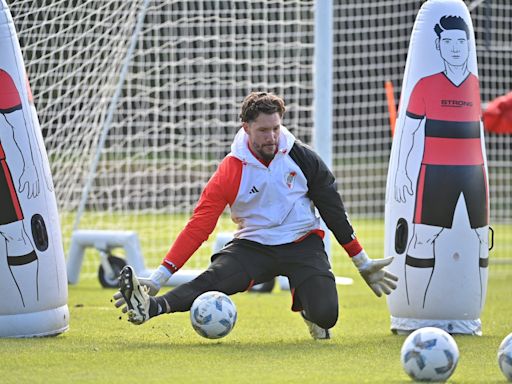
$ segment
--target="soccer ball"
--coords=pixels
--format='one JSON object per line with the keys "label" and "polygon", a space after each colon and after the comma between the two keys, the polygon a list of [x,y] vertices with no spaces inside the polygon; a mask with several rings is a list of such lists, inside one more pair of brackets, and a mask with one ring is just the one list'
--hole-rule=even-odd
{"label": "soccer ball", "polygon": [[237,311],[235,306],[231,299],[223,293],[215,291],[211,291],[202,294],[195,299],[190,310],[190,317],[192,326],[197,333],[205,338],[214,339],[221,338],[229,334],[235,325],[237,318]]}
{"label": "soccer ball", "polygon": [[501,370],[504,375],[508,380],[508,381],[512,381],[512,333],[504,338],[499,347],[498,352],[498,360],[499,366]]}
{"label": "soccer ball", "polygon": [[459,357],[459,353],[457,345],[452,336],[443,330],[432,327],[425,327],[412,332],[406,339],[403,344],[401,351],[401,363],[406,373],[415,381],[429,381],[442,382],[447,380],[453,373],[457,365]]}

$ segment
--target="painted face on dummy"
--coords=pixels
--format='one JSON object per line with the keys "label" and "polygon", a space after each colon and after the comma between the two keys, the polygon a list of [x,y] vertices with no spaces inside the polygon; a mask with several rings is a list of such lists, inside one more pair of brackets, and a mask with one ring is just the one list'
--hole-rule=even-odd
{"label": "painted face on dummy", "polygon": [[268,114],[260,113],[254,121],[248,122],[244,122],[242,126],[249,137],[249,146],[253,153],[263,160],[269,162],[273,159],[278,146],[280,132],[281,120],[279,113]]}
{"label": "painted face on dummy", "polygon": [[442,32],[437,42],[437,48],[439,49],[441,57],[449,64],[455,66],[462,66],[467,62],[469,55],[469,42],[464,31],[462,30],[455,29],[453,30],[446,30]]}

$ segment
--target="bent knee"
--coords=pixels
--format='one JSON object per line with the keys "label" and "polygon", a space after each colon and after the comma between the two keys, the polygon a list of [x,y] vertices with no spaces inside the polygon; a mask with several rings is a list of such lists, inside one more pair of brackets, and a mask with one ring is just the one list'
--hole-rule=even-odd
{"label": "bent knee", "polygon": [[337,322],[338,318],[338,307],[324,307],[322,308],[316,308],[306,314],[309,320],[313,322],[322,328],[327,329],[334,327]]}

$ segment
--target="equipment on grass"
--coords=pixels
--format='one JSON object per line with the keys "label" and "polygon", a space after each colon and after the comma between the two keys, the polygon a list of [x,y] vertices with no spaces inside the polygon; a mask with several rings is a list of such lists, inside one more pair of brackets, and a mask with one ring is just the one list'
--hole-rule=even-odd
{"label": "equipment on grass", "polygon": [[[100,266],[98,272],[98,278],[102,286],[108,288],[118,287],[118,279],[119,273],[126,264],[130,265],[135,269],[137,276],[147,277],[150,272],[145,270],[144,263],[137,234],[132,231],[96,230],[78,230],[73,232],[67,262],[67,273],[69,284],[78,284],[80,271],[84,258],[85,252],[87,248],[94,248],[99,252],[100,260]],[[112,255],[112,249],[123,248],[125,255],[125,259],[118,257]]]}
{"label": "equipment on grass", "polygon": [[472,21],[468,10],[463,0],[429,0],[423,4],[416,18],[411,37],[402,88],[401,101],[391,152],[387,183],[385,211],[385,255],[395,257],[388,270],[399,276],[398,287],[388,298],[392,332],[405,333],[426,326],[437,326],[449,332],[477,335],[482,334],[480,314],[485,302],[488,272],[489,234],[489,193],[487,164],[481,113],[476,49]]}
{"label": "equipment on grass", "polygon": [[202,294],[195,299],[190,310],[190,318],[193,329],[200,335],[206,338],[213,339],[222,338],[231,332],[236,323],[237,317],[237,312],[236,307],[232,300],[225,294],[217,291],[210,291]]}
{"label": "equipment on grass", "polygon": [[0,337],[28,337],[57,335],[68,329],[69,319],[67,281],[57,205],[49,163],[22,55],[11,13],[5,0],[1,0],[0,6],[0,215],[0,289],[2,296],[0,303]]}
{"label": "equipment on grass", "polygon": [[507,380],[512,382],[512,333],[504,338],[499,347],[497,357],[499,366],[501,371],[507,379]]}
{"label": "equipment on grass", "polygon": [[433,327],[425,327],[412,332],[405,340],[401,349],[401,363],[406,373],[415,381],[421,381],[444,382],[452,375],[457,365],[459,357],[459,351],[456,342],[450,334],[441,329]]}
{"label": "equipment on grass", "polygon": [[[98,278],[102,286],[106,288],[113,288],[118,287],[118,279],[119,273],[124,266],[128,265],[132,266],[137,277],[142,278],[147,278],[152,274],[153,270],[146,269],[144,265],[144,261],[137,233],[133,231],[109,230],[100,230],[84,229],[74,231],[71,240],[70,248],[67,263],[67,267],[68,283],[73,284],[78,283],[80,273],[84,260],[85,253],[88,248],[92,248],[98,251],[100,259],[100,266],[98,270]],[[176,286],[190,281],[199,275],[204,270],[198,270],[182,269],[177,272],[175,272],[165,285]],[[112,255],[112,251],[117,249],[123,249],[125,259]]]}
{"label": "equipment on grass", "polygon": [[[106,288],[118,288],[118,274],[125,265],[131,265],[135,271],[137,278],[147,279],[155,272],[144,267],[144,259],[137,234],[133,231],[107,230],[83,230],[73,231],[67,263],[67,275],[69,284],[77,284],[83,263],[86,250],[92,248],[99,252],[100,266],[97,273],[100,284]],[[191,269],[183,268],[173,274],[166,282],[165,286],[177,286],[189,282],[198,276],[205,269]],[[221,232],[217,236],[212,248],[212,253],[215,253],[234,237],[231,233]],[[251,288],[251,292],[271,292],[275,283],[274,279]],[[336,283],[340,285],[350,285],[354,282],[351,278],[336,276]],[[288,278],[279,275],[278,279],[281,290],[289,290]],[[122,249],[125,255],[125,259],[113,255],[112,251],[117,249]]]}

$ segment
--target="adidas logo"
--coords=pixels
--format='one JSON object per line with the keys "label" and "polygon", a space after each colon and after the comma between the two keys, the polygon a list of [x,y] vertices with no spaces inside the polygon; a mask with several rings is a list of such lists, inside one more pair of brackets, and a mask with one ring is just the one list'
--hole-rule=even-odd
{"label": "adidas logo", "polygon": [[254,186],[253,186],[250,191],[249,194],[253,194],[259,192],[259,190]]}

